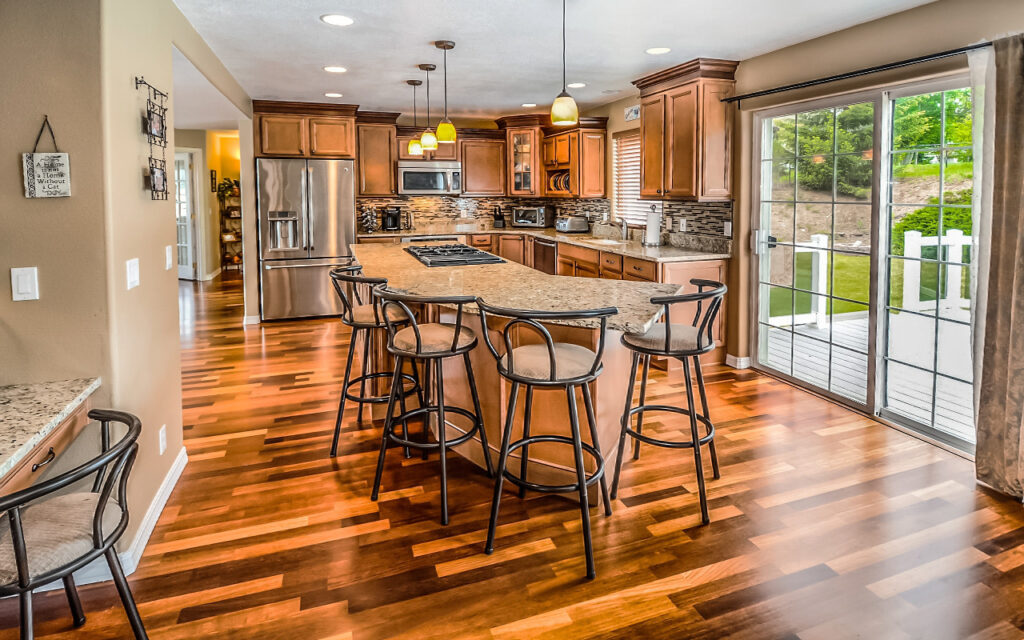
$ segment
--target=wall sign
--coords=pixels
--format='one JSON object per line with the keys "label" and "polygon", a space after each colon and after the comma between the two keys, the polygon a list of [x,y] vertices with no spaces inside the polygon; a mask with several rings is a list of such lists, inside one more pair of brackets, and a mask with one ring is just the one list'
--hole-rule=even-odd
{"label": "wall sign", "polygon": [[[27,198],[69,197],[71,193],[69,154],[59,152],[53,131],[46,115],[44,121],[37,136],[32,153],[22,153],[22,160],[25,194]],[[49,130],[55,151],[51,153],[37,153],[38,145],[44,130]]]}
{"label": "wall sign", "polygon": [[633,105],[624,109],[624,120],[628,122],[631,121],[640,119],[640,105]]}

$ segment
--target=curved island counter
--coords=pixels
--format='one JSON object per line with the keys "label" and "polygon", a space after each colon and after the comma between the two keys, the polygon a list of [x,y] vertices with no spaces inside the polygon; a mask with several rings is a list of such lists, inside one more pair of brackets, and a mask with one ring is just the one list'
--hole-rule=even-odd
{"label": "curved island counter", "polygon": [[[591,387],[597,423],[599,446],[607,469],[612,469],[627,389],[633,390],[629,381],[630,353],[620,342],[622,332],[644,332],[660,317],[661,306],[649,304],[650,297],[679,293],[679,285],[550,275],[513,262],[480,265],[428,267],[404,250],[402,245],[356,244],[351,247],[366,276],[387,278],[390,290],[423,296],[474,296],[501,307],[537,310],[579,310],[615,306],[620,312],[609,319],[603,359],[604,370]],[[478,334],[478,344],[470,354],[492,457],[496,464],[511,386],[498,375],[495,360],[484,343],[476,305],[468,305],[462,322]],[[530,446],[528,476],[532,482],[555,483],[574,482],[573,450],[564,446],[539,443]],[[570,435],[570,425],[564,391],[535,388],[530,433]],[[446,404],[472,409],[473,405],[462,359],[453,357],[444,362]],[[599,338],[599,323],[581,321],[569,323],[544,323],[555,341],[575,343],[596,351]],[[483,468],[482,450],[476,438],[453,450]],[[379,336],[372,354],[375,370],[387,370],[393,365],[383,347],[384,336]],[[454,322],[454,311],[441,306],[419,310],[426,319]],[[513,334],[513,347],[541,341],[537,333],[524,329]],[[463,417],[449,413],[449,440],[468,428]],[[493,344],[503,344],[500,333],[506,319],[487,317]],[[525,397],[521,393],[513,426],[513,439],[521,433]],[[578,397],[579,418],[585,440],[590,441],[582,399]],[[510,455],[509,469],[519,471],[518,453]],[[596,490],[592,486],[591,500],[596,500]]]}

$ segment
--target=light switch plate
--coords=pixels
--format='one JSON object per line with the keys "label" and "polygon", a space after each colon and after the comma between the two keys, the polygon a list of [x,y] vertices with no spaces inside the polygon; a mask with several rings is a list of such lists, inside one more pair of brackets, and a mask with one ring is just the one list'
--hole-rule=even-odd
{"label": "light switch plate", "polygon": [[39,300],[38,273],[36,267],[23,267],[21,268],[11,268],[11,277],[12,301]]}
{"label": "light switch plate", "polygon": [[165,270],[169,270],[173,267],[172,249],[172,245],[166,245],[165,248]]}
{"label": "light switch plate", "polygon": [[162,425],[159,430],[158,435],[159,454],[163,455],[166,450],[167,446],[166,425]]}
{"label": "light switch plate", "polygon": [[687,218],[678,218],[678,231],[683,232],[687,231]]}
{"label": "light switch plate", "polygon": [[139,286],[140,282],[139,262],[139,258],[131,258],[126,263],[126,267],[127,289],[129,290]]}
{"label": "light switch plate", "polygon": [[732,236],[732,221],[728,221],[724,223],[724,235],[728,237]]}

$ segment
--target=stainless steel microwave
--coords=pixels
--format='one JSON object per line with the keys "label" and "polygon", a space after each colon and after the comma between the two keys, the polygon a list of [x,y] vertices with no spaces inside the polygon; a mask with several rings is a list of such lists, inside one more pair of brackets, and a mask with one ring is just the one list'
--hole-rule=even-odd
{"label": "stainless steel microwave", "polygon": [[398,194],[419,195],[457,195],[461,193],[461,163],[448,161],[400,161],[398,165]]}

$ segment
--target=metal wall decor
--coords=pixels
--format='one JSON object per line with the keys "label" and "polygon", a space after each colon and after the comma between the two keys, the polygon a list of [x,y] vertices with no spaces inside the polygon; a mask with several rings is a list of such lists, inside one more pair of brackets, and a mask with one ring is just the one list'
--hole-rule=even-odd
{"label": "metal wall decor", "polygon": [[[169,191],[167,176],[165,155],[167,142],[166,119],[167,108],[166,103],[168,95],[146,82],[142,76],[135,78],[136,89],[145,86],[147,93],[146,111],[142,121],[142,128],[149,145],[148,171],[144,176],[144,181],[149,189],[153,200],[167,200]],[[159,148],[159,158],[155,151]]]}
{"label": "metal wall decor", "polygon": [[[69,154],[60,152],[55,139],[55,135],[46,115],[44,115],[44,120],[38,133],[32,152],[22,154],[25,197],[32,198],[67,197],[71,195]],[[54,149],[53,153],[38,153],[38,147],[44,131],[49,130]]]}

